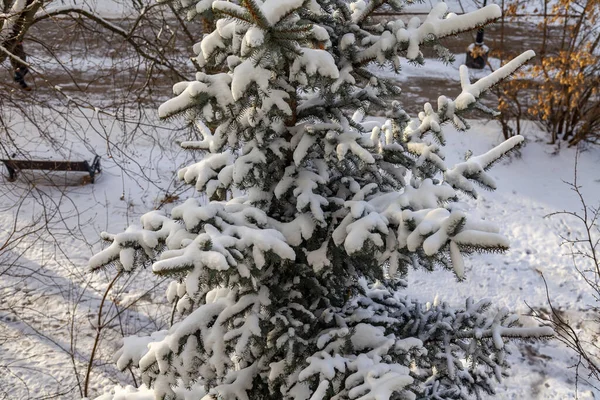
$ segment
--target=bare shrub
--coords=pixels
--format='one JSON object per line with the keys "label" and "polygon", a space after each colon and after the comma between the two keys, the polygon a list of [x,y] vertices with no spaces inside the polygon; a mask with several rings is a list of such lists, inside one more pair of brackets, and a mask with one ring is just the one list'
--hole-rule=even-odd
{"label": "bare shrub", "polygon": [[[598,32],[598,20],[600,16],[600,2],[596,0],[586,0],[582,2],[567,0],[552,1],[543,0],[540,14],[541,20],[536,26],[542,37],[542,45],[538,53],[538,61],[531,68],[520,73],[518,77],[506,85],[499,91],[500,109],[503,113],[504,136],[519,134],[521,129],[521,120],[530,119],[538,122],[549,133],[551,144],[563,141],[572,146],[582,142],[600,143],[600,32]],[[519,11],[519,2],[510,2],[504,16],[509,19]],[[510,49],[503,49],[499,52],[510,53]]]}
{"label": "bare shrub", "polygon": [[600,221],[600,206],[589,206],[581,191],[582,187],[578,181],[577,160],[576,155],[575,170],[573,182],[566,183],[577,196],[581,207],[580,211],[563,211],[550,214],[546,217],[565,216],[575,222],[574,227],[582,228],[583,236],[573,235],[570,231],[561,235],[562,245],[567,247],[572,260],[574,273],[587,284],[588,292],[580,294],[581,298],[593,299],[592,303],[584,302],[575,313],[565,313],[561,306],[552,301],[550,292],[545,278],[546,291],[549,311],[533,310],[535,316],[541,320],[551,324],[556,332],[556,338],[574,352],[576,356],[576,362],[574,366],[576,379],[576,392],[580,379],[596,389],[600,388],[600,348],[599,344],[600,320]]}

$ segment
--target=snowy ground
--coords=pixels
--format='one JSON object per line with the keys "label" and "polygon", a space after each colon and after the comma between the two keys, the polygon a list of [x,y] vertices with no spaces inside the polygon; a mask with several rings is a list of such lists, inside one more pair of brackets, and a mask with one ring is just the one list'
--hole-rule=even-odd
{"label": "snowy ground", "polygon": [[[100,248],[99,232],[110,229],[119,231],[137,220],[140,214],[159,206],[167,195],[177,195],[188,188],[172,185],[174,170],[189,157],[171,142],[173,126],[163,124],[156,130],[149,126],[158,122],[146,120],[141,129],[135,124],[117,124],[108,116],[85,111],[71,110],[70,124],[60,129],[60,123],[47,126],[54,141],[52,145],[36,137],[26,137],[31,131],[18,115],[3,111],[5,120],[17,130],[26,133],[18,138],[18,147],[35,158],[50,159],[90,160],[95,152],[102,157],[102,172],[93,184],[85,183],[86,173],[25,173],[15,182],[8,182],[5,171],[0,179],[0,244],[6,237],[18,212],[18,233],[27,232],[26,226],[41,215],[47,222],[48,228],[33,233],[17,247],[0,253],[0,399],[18,399],[41,398],[59,393],[58,398],[81,398],[75,371],[83,381],[96,334],[97,313],[108,283],[114,276],[114,271],[90,274],[86,265],[89,257]],[[163,289],[157,289],[163,282],[144,270],[118,279],[104,306],[104,315],[113,320],[108,323],[98,348],[90,385],[92,393],[97,393],[103,386],[128,379],[112,366],[111,358],[124,333],[151,332],[165,326],[169,310],[160,307],[165,302]],[[134,143],[126,143],[135,136]]]}
{"label": "snowy ground", "polygon": [[[75,386],[72,353],[80,372],[89,356],[93,341],[95,314],[106,284],[114,272],[92,275],[86,273],[86,259],[100,245],[97,240],[100,230],[117,231],[157,204],[164,192],[158,187],[168,187],[173,172],[187,157],[167,140],[161,140],[166,152],[160,161],[150,155],[156,151],[157,142],[150,137],[140,138],[131,147],[130,174],[121,174],[122,155],[107,156],[116,149],[106,145],[106,130],[97,129],[93,118],[82,118],[81,129],[86,131],[86,142],[102,155],[104,170],[95,185],[78,186],[80,175],[55,174],[51,180],[38,174],[30,176],[48,197],[57,201],[66,196],[72,201],[59,205],[70,227],[76,227],[75,210],[79,210],[80,233],[60,243],[62,253],[52,252],[52,243],[26,250],[26,243],[12,253],[25,251],[16,268],[3,276],[1,297],[5,303],[10,301],[17,314],[0,307],[0,334],[14,339],[0,343],[0,364],[10,366],[11,373],[0,374],[0,393],[11,399],[40,398],[57,390]],[[562,181],[573,179],[574,149],[563,149],[555,156],[535,127],[527,128],[529,140],[520,157],[505,161],[491,172],[498,181],[500,189],[470,203],[482,216],[498,224],[513,246],[507,254],[474,256],[467,263],[467,282],[457,282],[449,272],[425,273],[411,271],[409,292],[427,302],[438,296],[443,302],[460,303],[466,297],[489,298],[524,315],[530,313],[527,304],[533,307],[545,307],[546,297],[539,271],[546,276],[553,302],[567,310],[579,310],[589,299],[581,298],[585,285],[574,276],[570,258],[561,255],[559,234],[569,230],[575,234],[579,228],[560,216],[545,220],[544,216],[554,211],[579,209],[577,200]],[[574,375],[570,368],[573,357],[555,342],[539,345],[520,345],[521,354],[513,355],[514,375],[499,388],[500,398],[537,398],[560,399],[574,397]],[[448,146],[445,151],[448,160],[459,160],[469,148],[476,154],[486,151],[501,140],[500,130],[495,122],[473,121],[473,129],[464,134],[447,127]],[[140,329],[148,331],[165,322],[164,316],[151,314],[149,302],[162,302],[162,291],[155,290],[131,310],[124,323],[128,332]],[[580,154],[580,181],[585,195],[592,202],[600,199],[600,182],[595,167],[600,161],[600,149],[593,149]],[[110,306],[141,296],[160,282],[144,270],[132,279],[119,281],[117,287],[121,294],[110,296]],[[129,382],[127,375],[119,374],[109,365],[95,366],[91,386],[95,394],[117,382]],[[118,343],[119,330],[113,325],[113,332],[100,346],[102,363],[108,362]],[[5,228],[11,221],[15,198],[3,195],[0,199],[0,224]],[[23,178],[12,184],[2,177],[0,184],[16,196],[30,186]],[[151,134],[157,139],[174,137],[166,127]],[[74,389],[59,398],[79,398],[79,392]],[[143,183],[141,167],[156,185]],[[593,398],[591,393],[584,387],[579,398]],[[108,135],[117,143],[120,127]],[[71,331],[71,312],[74,316],[76,335]],[[37,209],[28,203],[29,211],[26,215],[34,214]],[[36,141],[21,138],[32,146]],[[65,141],[74,132],[63,135]],[[64,186],[63,178],[71,186]]]}
{"label": "snowy ground", "polygon": [[[560,216],[545,218],[549,213],[565,210],[580,211],[581,206],[575,193],[569,190],[564,181],[573,182],[575,149],[562,149],[556,156],[535,126],[531,125],[526,130],[528,141],[519,158],[514,158],[491,170],[499,188],[493,193],[483,193],[480,199],[471,202],[480,215],[497,224],[510,241],[511,249],[504,255],[479,255],[471,257],[466,264],[467,278],[465,282],[457,282],[449,271],[430,274],[417,273],[410,276],[409,292],[427,302],[437,296],[443,301],[455,303],[467,297],[490,298],[499,306],[504,306],[523,315],[530,314],[529,306],[547,308],[545,288],[539,272],[546,277],[553,304],[570,312],[569,316],[574,320],[582,317],[581,310],[588,304],[594,304],[584,283],[574,273],[572,262],[558,234],[582,237],[583,229],[571,219]],[[574,398],[574,370],[568,368],[575,363],[573,357],[554,341],[539,345],[519,345],[522,353],[513,357],[513,376],[498,389],[499,398],[521,398],[557,399]],[[448,137],[447,160],[459,160],[467,148],[478,154],[483,152],[502,139],[499,127],[493,122],[485,124],[477,122],[471,131],[464,133],[452,132]],[[600,149],[595,148],[580,154],[578,179],[585,197],[592,206],[600,201],[600,180],[596,170],[600,159]],[[579,398],[598,398],[598,394],[585,389],[579,392]],[[532,321],[525,317],[522,321],[527,324]]]}

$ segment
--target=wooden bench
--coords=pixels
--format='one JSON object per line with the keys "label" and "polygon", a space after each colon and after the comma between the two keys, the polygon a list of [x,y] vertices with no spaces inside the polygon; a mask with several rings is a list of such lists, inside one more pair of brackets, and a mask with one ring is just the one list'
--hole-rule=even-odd
{"label": "wooden bench", "polygon": [[36,170],[59,171],[88,172],[90,177],[90,182],[94,184],[95,174],[101,172],[100,161],[100,156],[96,155],[91,165],[86,161],[62,161],[40,160],[27,160],[5,159],[0,161],[4,163],[9,173],[9,180],[12,181],[16,180],[18,171],[21,170]]}

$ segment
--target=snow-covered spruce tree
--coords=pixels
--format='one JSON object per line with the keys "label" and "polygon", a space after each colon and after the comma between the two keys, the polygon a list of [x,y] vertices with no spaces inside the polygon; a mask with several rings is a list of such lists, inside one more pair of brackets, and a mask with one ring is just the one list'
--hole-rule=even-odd
{"label": "snow-covered spruce tree", "polygon": [[[153,211],[141,217],[141,227],[132,226],[120,234],[102,234],[112,244],[89,261],[93,270],[110,264],[126,271],[152,262],[153,273],[174,277],[166,295],[182,317],[169,329],[145,338],[127,338],[118,356],[118,367],[137,366],[157,399],[367,399],[461,398],[493,391],[493,380],[500,380],[507,366],[505,341],[514,338],[536,338],[552,334],[548,328],[525,329],[515,326],[518,318],[505,310],[490,312],[491,302],[466,300],[464,307],[422,304],[401,294],[409,268],[450,268],[460,280],[464,274],[462,253],[505,250],[509,244],[493,225],[473,217],[456,202],[458,191],[476,197],[474,183],[493,190],[496,184],[484,171],[523,140],[516,136],[485,153],[449,168],[439,148],[444,142],[441,126],[448,121],[465,130],[464,113],[477,106],[479,95],[503,79],[534,55],[528,51],[492,74],[471,85],[466,67],[460,67],[462,91],[455,100],[439,96],[437,110],[427,103],[417,120],[409,118],[398,101],[388,107],[381,99],[400,95],[394,82],[375,76],[373,64],[400,71],[401,59],[422,63],[421,45],[431,45],[444,59],[451,56],[436,39],[481,26],[501,15],[495,4],[462,16],[448,15],[445,3],[438,3],[425,20],[374,22],[369,15],[384,4],[400,12],[405,1],[281,0],[242,0],[238,2],[212,1],[212,12],[217,18],[216,27],[194,49],[198,66],[213,73],[198,72],[194,81],[175,84],[175,97],[159,107],[161,118],[183,115],[195,124],[203,140],[184,142],[182,147],[197,151],[200,161],[177,172],[179,177],[216,200],[204,203],[193,197],[170,212]],[[386,109],[388,120],[384,123],[364,121],[365,114]],[[197,3],[205,10],[206,0]]]}

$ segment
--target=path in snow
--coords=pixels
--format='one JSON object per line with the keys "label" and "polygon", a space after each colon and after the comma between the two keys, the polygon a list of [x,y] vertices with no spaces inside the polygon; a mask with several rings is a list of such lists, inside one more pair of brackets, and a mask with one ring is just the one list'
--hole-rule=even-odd
{"label": "path in snow", "polygon": [[[99,27],[100,36],[83,32],[70,18],[55,18],[35,24],[28,35],[29,38],[45,37],[46,41],[44,46],[26,37],[24,44],[30,61],[41,71],[41,76],[34,73],[28,76],[28,81],[33,82],[34,92],[24,93],[15,87],[10,100],[17,101],[22,96],[33,96],[37,99],[51,101],[57,97],[63,99],[62,95],[57,95],[55,87],[60,86],[66,95],[91,101],[94,106],[117,104],[133,107],[139,105],[147,107],[155,107],[171,95],[171,86],[180,79],[165,73],[156,75],[152,81],[146,82],[147,65],[134,55],[131,47],[118,36]],[[425,66],[416,66],[404,61],[401,74],[397,76],[390,72],[382,71],[384,75],[399,81],[402,93],[399,99],[406,111],[414,115],[422,110],[424,102],[435,102],[440,94],[454,99],[460,92],[458,66],[464,62],[466,47],[474,41],[474,33],[466,33],[453,37],[446,38],[440,41],[456,55],[456,61],[448,66],[435,59],[431,51],[425,51],[426,61]],[[486,43],[492,50],[501,48],[500,42],[502,37],[507,48],[516,55],[530,49],[539,49],[541,41],[539,35],[531,34],[537,30],[535,25],[528,23],[510,23],[503,28],[499,22],[486,28]],[[178,29],[176,20],[169,23],[176,35],[175,48],[170,50],[173,57],[178,59],[181,70],[191,78],[193,74],[193,68],[189,60],[192,43]],[[189,25],[190,30],[197,38],[201,36],[201,25],[192,21]],[[0,72],[0,79],[11,82],[10,70],[6,69]],[[130,25],[130,20],[111,20],[115,25],[126,27]],[[491,71],[488,66],[484,71],[472,71],[475,78]],[[149,27],[140,32],[149,36],[157,33]],[[140,89],[147,84],[152,88],[152,96]],[[490,106],[495,106],[495,100],[490,95],[486,100]],[[500,62],[496,59],[491,59],[492,67],[497,68]]]}

